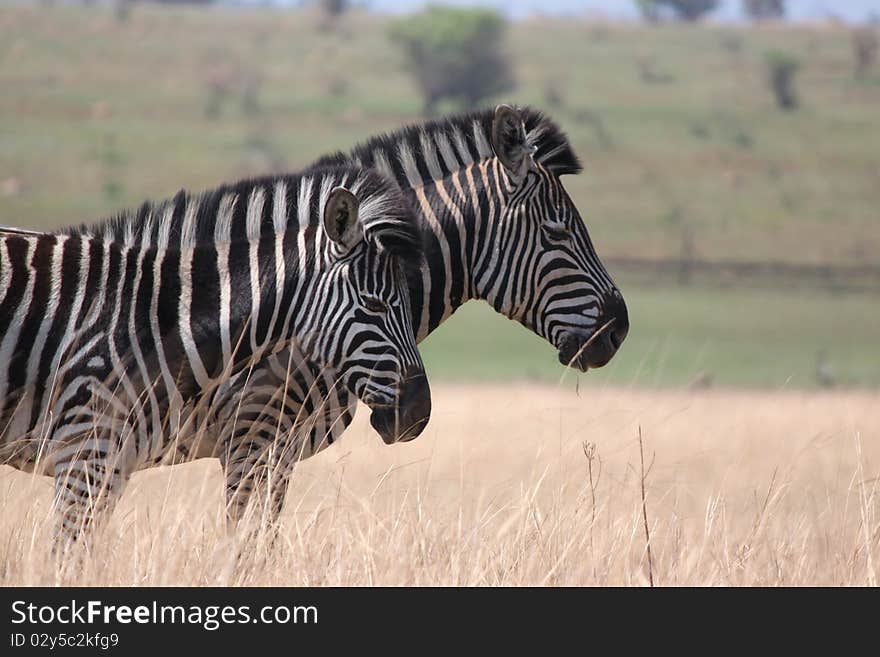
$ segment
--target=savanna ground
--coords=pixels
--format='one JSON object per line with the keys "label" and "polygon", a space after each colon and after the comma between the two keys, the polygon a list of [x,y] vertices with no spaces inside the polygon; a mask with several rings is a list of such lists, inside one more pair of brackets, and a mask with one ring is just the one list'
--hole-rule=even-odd
{"label": "savanna ground", "polygon": [[[468,304],[421,346],[435,391],[433,422],[413,444],[385,448],[368,428],[364,409],[342,443],[297,467],[277,547],[234,557],[239,537],[224,536],[219,465],[206,462],[138,474],[84,567],[62,580],[82,584],[646,584],[732,584],[875,584],[880,550],[880,413],[880,305],[878,297],[766,280],[757,285],[645,283],[612,268],[628,301],[632,331],[609,367],[586,375],[564,374],[549,346],[479,304]],[[500,100],[532,104],[548,111],[565,128],[585,163],[585,173],[565,181],[602,256],[669,258],[690,254],[713,262],[731,259],[838,265],[877,265],[880,248],[880,69],[854,77],[850,31],[842,26],[636,26],[577,21],[532,20],[511,25],[506,43],[519,86]],[[183,9],[137,6],[123,24],[107,9],[2,6],[0,18],[0,224],[42,228],[91,221],[141,201],[307,163],[318,155],[419,118],[420,100],[400,54],[386,38],[388,19],[354,12],[333,29],[322,29],[315,14],[300,11]],[[58,582],[48,555],[50,481],[0,468],[2,583]],[[763,54],[771,49],[792,53],[802,61],[796,84],[802,107],[790,114],[776,109],[767,86]],[[653,568],[648,565],[640,483],[638,427],[645,441],[645,492]],[[582,443],[593,443],[593,486]]]}
{"label": "savanna ground", "polygon": [[[376,438],[362,413],[341,443],[299,465],[288,495],[278,542],[270,552],[262,541],[238,557],[238,539],[225,536],[220,466],[213,460],[138,474],[84,566],[57,580],[50,553],[50,481],[5,471],[0,476],[4,513],[0,522],[0,582],[7,584],[207,585],[211,584],[380,585],[647,585],[652,574],[656,585],[874,585],[880,565],[880,482],[875,473],[880,454],[880,395],[871,391],[850,393],[711,391],[650,391],[615,388],[575,392],[571,386],[435,385],[435,414],[425,434],[412,443],[388,448]],[[645,458],[645,496],[652,562],[649,569],[642,503],[638,429],[642,430]],[[593,486],[583,443],[593,444]]]}

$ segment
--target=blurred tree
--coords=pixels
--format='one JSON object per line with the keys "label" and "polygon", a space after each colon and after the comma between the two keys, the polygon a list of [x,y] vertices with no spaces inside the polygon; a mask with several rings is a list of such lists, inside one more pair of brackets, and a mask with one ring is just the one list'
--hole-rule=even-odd
{"label": "blurred tree", "polygon": [[778,106],[784,110],[790,111],[798,108],[798,101],[794,86],[795,75],[800,68],[800,62],[796,57],[784,52],[774,50],[765,53],[765,62],[768,72],[768,79]]}
{"label": "blurred tree", "polygon": [[878,48],[878,39],[874,31],[871,27],[862,27],[854,30],[852,34],[853,47],[855,58],[855,69],[856,77],[861,79],[865,77],[874,64],[877,58]]}
{"label": "blurred tree", "polygon": [[114,5],[114,15],[118,23],[126,23],[130,17],[134,0],[115,0]]}
{"label": "blurred tree", "polygon": [[779,19],[785,16],[785,0],[742,0],[743,11],[754,20]]}
{"label": "blurred tree", "polygon": [[718,7],[720,0],[634,0],[643,17],[652,22],[660,20],[665,13],[670,13],[679,20],[694,21],[698,20]]}
{"label": "blurred tree", "polygon": [[438,101],[445,99],[457,101],[467,108],[473,108],[486,98],[511,89],[514,81],[509,62],[502,52],[502,45],[506,24],[502,16],[492,9],[461,9],[449,7],[431,6],[423,11],[397,20],[392,24],[389,35],[392,41],[400,45],[408,59],[407,64],[423,96],[426,114],[432,114]]}
{"label": "blurred tree", "polygon": [[348,0],[320,0],[320,4],[323,11],[326,15],[332,19],[337,18],[345,12],[349,5]]}
{"label": "blurred tree", "polygon": [[660,15],[658,3],[653,0],[635,0],[635,3],[644,20],[650,23],[656,23],[660,20]]}
{"label": "blurred tree", "polygon": [[348,7],[348,0],[321,0],[321,3],[325,12],[329,14],[336,15],[342,14]]}

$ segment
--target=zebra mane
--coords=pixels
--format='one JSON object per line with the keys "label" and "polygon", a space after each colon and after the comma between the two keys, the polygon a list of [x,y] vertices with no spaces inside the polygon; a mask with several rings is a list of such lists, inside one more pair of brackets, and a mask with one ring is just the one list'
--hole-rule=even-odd
{"label": "zebra mane", "polygon": [[[319,167],[353,162],[359,165],[372,167],[400,182],[406,182],[413,188],[441,179],[464,166],[496,155],[491,144],[492,125],[495,113],[492,108],[409,125],[397,131],[378,135],[358,145],[348,152],[338,151],[320,158],[314,166]],[[528,146],[535,147],[535,160],[556,175],[580,173],[582,167],[566,135],[558,125],[539,111],[529,107],[519,107],[518,111],[524,122]]]}
{"label": "zebra mane", "polygon": [[[374,171],[355,166],[349,162],[334,166],[314,167],[303,173],[268,176],[243,180],[198,193],[182,190],[171,198],[156,202],[146,201],[137,209],[124,211],[97,223],[62,228],[58,232],[69,235],[84,235],[134,246],[150,246],[186,248],[201,243],[230,240],[238,237],[250,239],[320,224],[325,202],[331,190],[340,185],[348,189],[359,199],[359,217],[366,240],[411,264],[421,258],[421,238],[412,208],[396,184]],[[279,199],[284,199],[285,207],[276,207]]]}
{"label": "zebra mane", "polygon": [[[357,179],[350,189],[359,200],[359,217],[364,228],[365,238],[402,261],[406,267],[417,268],[421,265],[423,240],[414,209],[396,183],[372,169],[360,169]],[[313,168],[310,172],[320,170]]]}

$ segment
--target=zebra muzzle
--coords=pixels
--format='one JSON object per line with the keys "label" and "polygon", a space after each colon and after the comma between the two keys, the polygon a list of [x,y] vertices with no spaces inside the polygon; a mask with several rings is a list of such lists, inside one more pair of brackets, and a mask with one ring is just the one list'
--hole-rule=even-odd
{"label": "zebra muzzle", "polygon": [[370,423],[386,444],[409,441],[420,435],[430,419],[431,407],[430,387],[423,371],[419,370],[412,373],[406,373],[400,386],[396,405],[384,405],[373,408]]}
{"label": "zebra muzzle", "polygon": [[588,334],[582,331],[571,331],[564,336],[559,347],[559,360],[561,364],[578,369],[585,372],[592,368],[598,368],[604,366],[614,357],[627,335],[629,328],[628,312],[622,296],[617,292],[606,301],[604,311],[599,320],[598,329]]}

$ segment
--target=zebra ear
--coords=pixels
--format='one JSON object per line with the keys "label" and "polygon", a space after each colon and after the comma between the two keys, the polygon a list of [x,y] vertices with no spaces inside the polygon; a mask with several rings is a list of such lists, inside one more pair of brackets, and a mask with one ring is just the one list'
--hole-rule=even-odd
{"label": "zebra ear", "polygon": [[323,218],[323,225],[326,232],[332,241],[348,250],[352,248],[362,237],[358,220],[359,201],[355,195],[344,187],[335,187],[330,193],[325,204]]}
{"label": "zebra ear", "polygon": [[527,142],[525,127],[519,112],[511,106],[502,104],[496,107],[492,128],[492,137],[493,147],[500,161],[514,178],[520,179],[524,176],[532,162],[532,155],[535,151],[534,147],[530,147]]}

